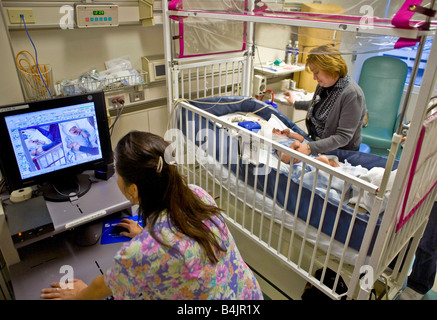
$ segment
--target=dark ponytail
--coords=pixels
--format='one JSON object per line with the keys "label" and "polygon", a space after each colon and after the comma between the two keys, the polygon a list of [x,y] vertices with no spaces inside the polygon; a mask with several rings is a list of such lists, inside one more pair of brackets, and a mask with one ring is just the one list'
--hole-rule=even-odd
{"label": "dark ponytail", "polygon": [[170,220],[178,231],[197,241],[212,263],[219,261],[214,250],[224,251],[220,246],[215,236],[203,222],[209,220],[214,223],[213,217],[220,214],[220,208],[213,206],[207,205],[194,194],[178,171],[176,165],[165,163],[164,158],[164,153],[169,144],[162,137],[146,132],[132,131],[123,137],[118,143],[115,150],[115,165],[117,171],[127,185],[136,184],[138,189],[139,209],[145,223],[150,216],[150,231],[155,240],[166,246],[156,235],[153,228],[161,212],[166,211]]}

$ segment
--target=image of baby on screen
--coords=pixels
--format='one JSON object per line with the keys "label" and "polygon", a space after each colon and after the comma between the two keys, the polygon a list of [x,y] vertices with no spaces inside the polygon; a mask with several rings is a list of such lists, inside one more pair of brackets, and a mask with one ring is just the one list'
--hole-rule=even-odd
{"label": "image of baby on screen", "polygon": [[26,157],[30,163],[29,164],[29,168],[31,171],[38,170],[60,165],[65,164],[65,154],[62,148],[61,138],[57,124],[53,124],[51,125],[44,125],[26,128],[21,130],[21,136],[27,149],[24,149],[29,153]]}
{"label": "image of baby on screen", "polygon": [[68,155],[68,159],[71,161],[81,160],[90,156],[99,154],[99,149],[96,130],[94,126],[94,117],[87,117],[89,118],[78,119],[66,122],[60,124],[62,139],[64,143],[64,147],[67,149]]}

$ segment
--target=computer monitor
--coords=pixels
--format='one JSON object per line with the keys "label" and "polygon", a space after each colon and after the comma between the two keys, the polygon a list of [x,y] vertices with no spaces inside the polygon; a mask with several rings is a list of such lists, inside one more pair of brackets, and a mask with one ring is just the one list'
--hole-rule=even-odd
{"label": "computer monitor", "polygon": [[105,101],[103,92],[97,92],[86,94],[17,104],[0,107],[0,165],[10,191],[19,189],[28,186],[39,185],[45,198],[52,201],[64,201],[84,195],[91,188],[91,182],[88,175],[81,174],[86,170],[95,170],[111,163],[113,159]]}

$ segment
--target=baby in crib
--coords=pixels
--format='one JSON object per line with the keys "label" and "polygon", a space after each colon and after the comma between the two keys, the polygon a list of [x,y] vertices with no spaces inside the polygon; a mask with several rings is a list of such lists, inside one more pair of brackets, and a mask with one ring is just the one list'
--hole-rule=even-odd
{"label": "baby in crib", "polygon": [[26,142],[28,149],[31,155],[35,156],[40,154],[43,153],[43,149],[42,147],[46,144],[45,141],[35,140],[28,140],[28,142]]}
{"label": "baby in crib", "polygon": [[[301,142],[302,144],[305,140],[304,136],[292,131],[289,128],[282,130],[274,128],[272,132],[273,134],[273,140],[278,142],[295,150],[297,150]],[[338,167],[341,165],[334,160],[327,157],[327,156],[322,155],[317,157],[314,157],[315,159],[329,165],[333,167]],[[291,156],[283,153],[281,156],[281,161],[287,164],[290,164]],[[297,159],[293,159],[294,164],[300,161]],[[277,151],[277,152],[279,156],[279,151]]]}
{"label": "baby in crib", "polygon": [[[339,167],[344,172],[376,185],[380,185],[384,174],[384,167],[374,167],[370,169],[366,169],[360,165],[352,165],[346,160],[344,162],[337,162],[338,158],[334,159],[329,158],[325,155],[317,156],[309,156],[313,158],[333,167]],[[281,130],[277,129],[273,129],[273,140],[283,145],[296,150],[301,143],[306,143],[303,136],[288,129]],[[359,207],[368,212],[372,210],[375,198],[376,197],[365,190],[361,198],[358,197],[360,190],[354,184],[352,187],[352,195],[348,202],[353,205],[359,200]],[[389,178],[386,191],[384,195],[384,200],[379,212],[381,214],[385,210],[389,195],[390,195],[397,170],[393,170]],[[326,190],[329,176],[326,176],[322,171],[318,173],[317,185],[320,190]],[[333,177],[332,181],[331,188],[336,191],[339,197],[342,191],[344,181],[340,178]],[[281,154],[281,161],[288,165],[292,157],[286,154]],[[307,169],[312,166],[307,165],[305,168],[306,172],[315,172],[311,169]],[[305,173],[306,180],[310,185],[312,181]],[[300,161],[293,158],[293,165]],[[280,151],[276,151],[278,155]]]}
{"label": "baby in crib", "polygon": [[27,148],[29,152],[32,156],[36,156],[44,152],[43,147],[44,145],[49,144],[52,142],[51,140],[42,134],[39,130],[33,128],[31,129],[26,129],[21,132],[23,138],[25,142]]}

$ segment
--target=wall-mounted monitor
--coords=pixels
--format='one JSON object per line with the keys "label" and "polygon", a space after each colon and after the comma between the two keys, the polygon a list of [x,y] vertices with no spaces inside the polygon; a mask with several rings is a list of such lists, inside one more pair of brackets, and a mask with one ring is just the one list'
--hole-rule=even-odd
{"label": "wall-mounted monitor", "polygon": [[147,72],[148,74],[148,80],[150,83],[155,81],[164,79],[166,78],[165,61],[165,60],[163,55],[155,55],[157,56],[142,57],[142,70]]}

